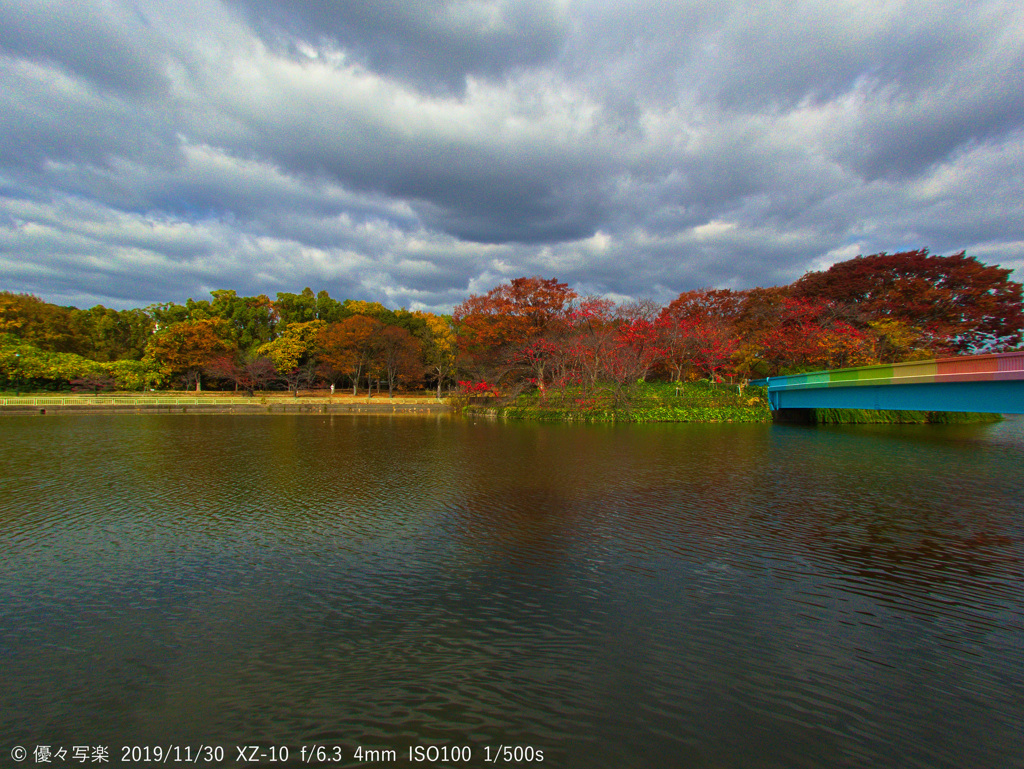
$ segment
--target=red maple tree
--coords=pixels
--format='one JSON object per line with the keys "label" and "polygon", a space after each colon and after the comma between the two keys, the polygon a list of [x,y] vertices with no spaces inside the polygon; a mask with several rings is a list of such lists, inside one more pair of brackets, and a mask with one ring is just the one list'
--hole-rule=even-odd
{"label": "red maple tree", "polygon": [[920,337],[918,346],[925,346],[936,354],[950,354],[1005,351],[1016,348],[1021,342],[1024,319],[1021,284],[1008,280],[1011,270],[984,264],[962,252],[949,256],[929,255],[927,248],[890,254],[884,252],[837,263],[825,271],[807,273],[792,286],[793,296],[829,300],[853,310],[867,321],[897,320],[906,328],[917,329]]}

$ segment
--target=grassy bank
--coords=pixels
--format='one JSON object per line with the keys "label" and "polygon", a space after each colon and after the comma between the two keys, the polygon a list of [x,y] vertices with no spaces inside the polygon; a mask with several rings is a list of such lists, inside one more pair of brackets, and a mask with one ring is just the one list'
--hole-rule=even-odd
{"label": "grassy bank", "polygon": [[770,422],[771,414],[763,388],[746,388],[741,394],[736,386],[714,385],[704,382],[682,384],[640,382],[624,390],[601,389],[585,393],[577,389],[549,390],[544,398],[536,391],[521,396],[510,402],[462,405],[462,412],[468,415],[483,415],[514,419],[527,419],[547,421],[602,422]]}

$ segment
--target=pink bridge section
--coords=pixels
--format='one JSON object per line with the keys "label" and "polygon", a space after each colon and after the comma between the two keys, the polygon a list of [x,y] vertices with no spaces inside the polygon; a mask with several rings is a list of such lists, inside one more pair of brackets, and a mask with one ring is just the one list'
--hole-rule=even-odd
{"label": "pink bridge section", "polygon": [[955,357],[936,360],[935,378],[941,381],[992,381],[1024,379],[1024,350],[1005,353]]}

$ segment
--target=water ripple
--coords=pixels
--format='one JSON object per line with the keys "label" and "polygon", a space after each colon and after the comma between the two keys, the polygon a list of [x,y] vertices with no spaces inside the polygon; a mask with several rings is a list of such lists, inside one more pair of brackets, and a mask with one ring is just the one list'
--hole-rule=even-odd
{"label": "water ripple", "polygon": [[1014,427],[818,430],[725,425],[582,426],[509,424],[429,418],[145,416],[5,420],[0,456],[0,542],[6,554],[0,585],[0,657],[8,674],[0,698],[0,729],[13,737],[134,743],[185,740],[290,744],[336,741],[402,749],[409,744],[533,744],[559,766],[828,766],[886,764],[897,754],[906,766],[1012,765],[1024,752],[1017,724],[1023,719],[1024,505],[1020,471],[1024,433]]}

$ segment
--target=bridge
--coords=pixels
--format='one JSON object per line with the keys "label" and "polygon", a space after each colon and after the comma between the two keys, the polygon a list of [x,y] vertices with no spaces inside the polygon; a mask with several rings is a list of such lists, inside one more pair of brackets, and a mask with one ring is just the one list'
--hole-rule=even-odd
{"label": "bridge", "polygon": [[771,410],[827,408],[886,410],[981,412],[1012,414],[1024,413],[1024,350],[1006,353],[965,356],[771,377],[751,383],[767,386]]}

